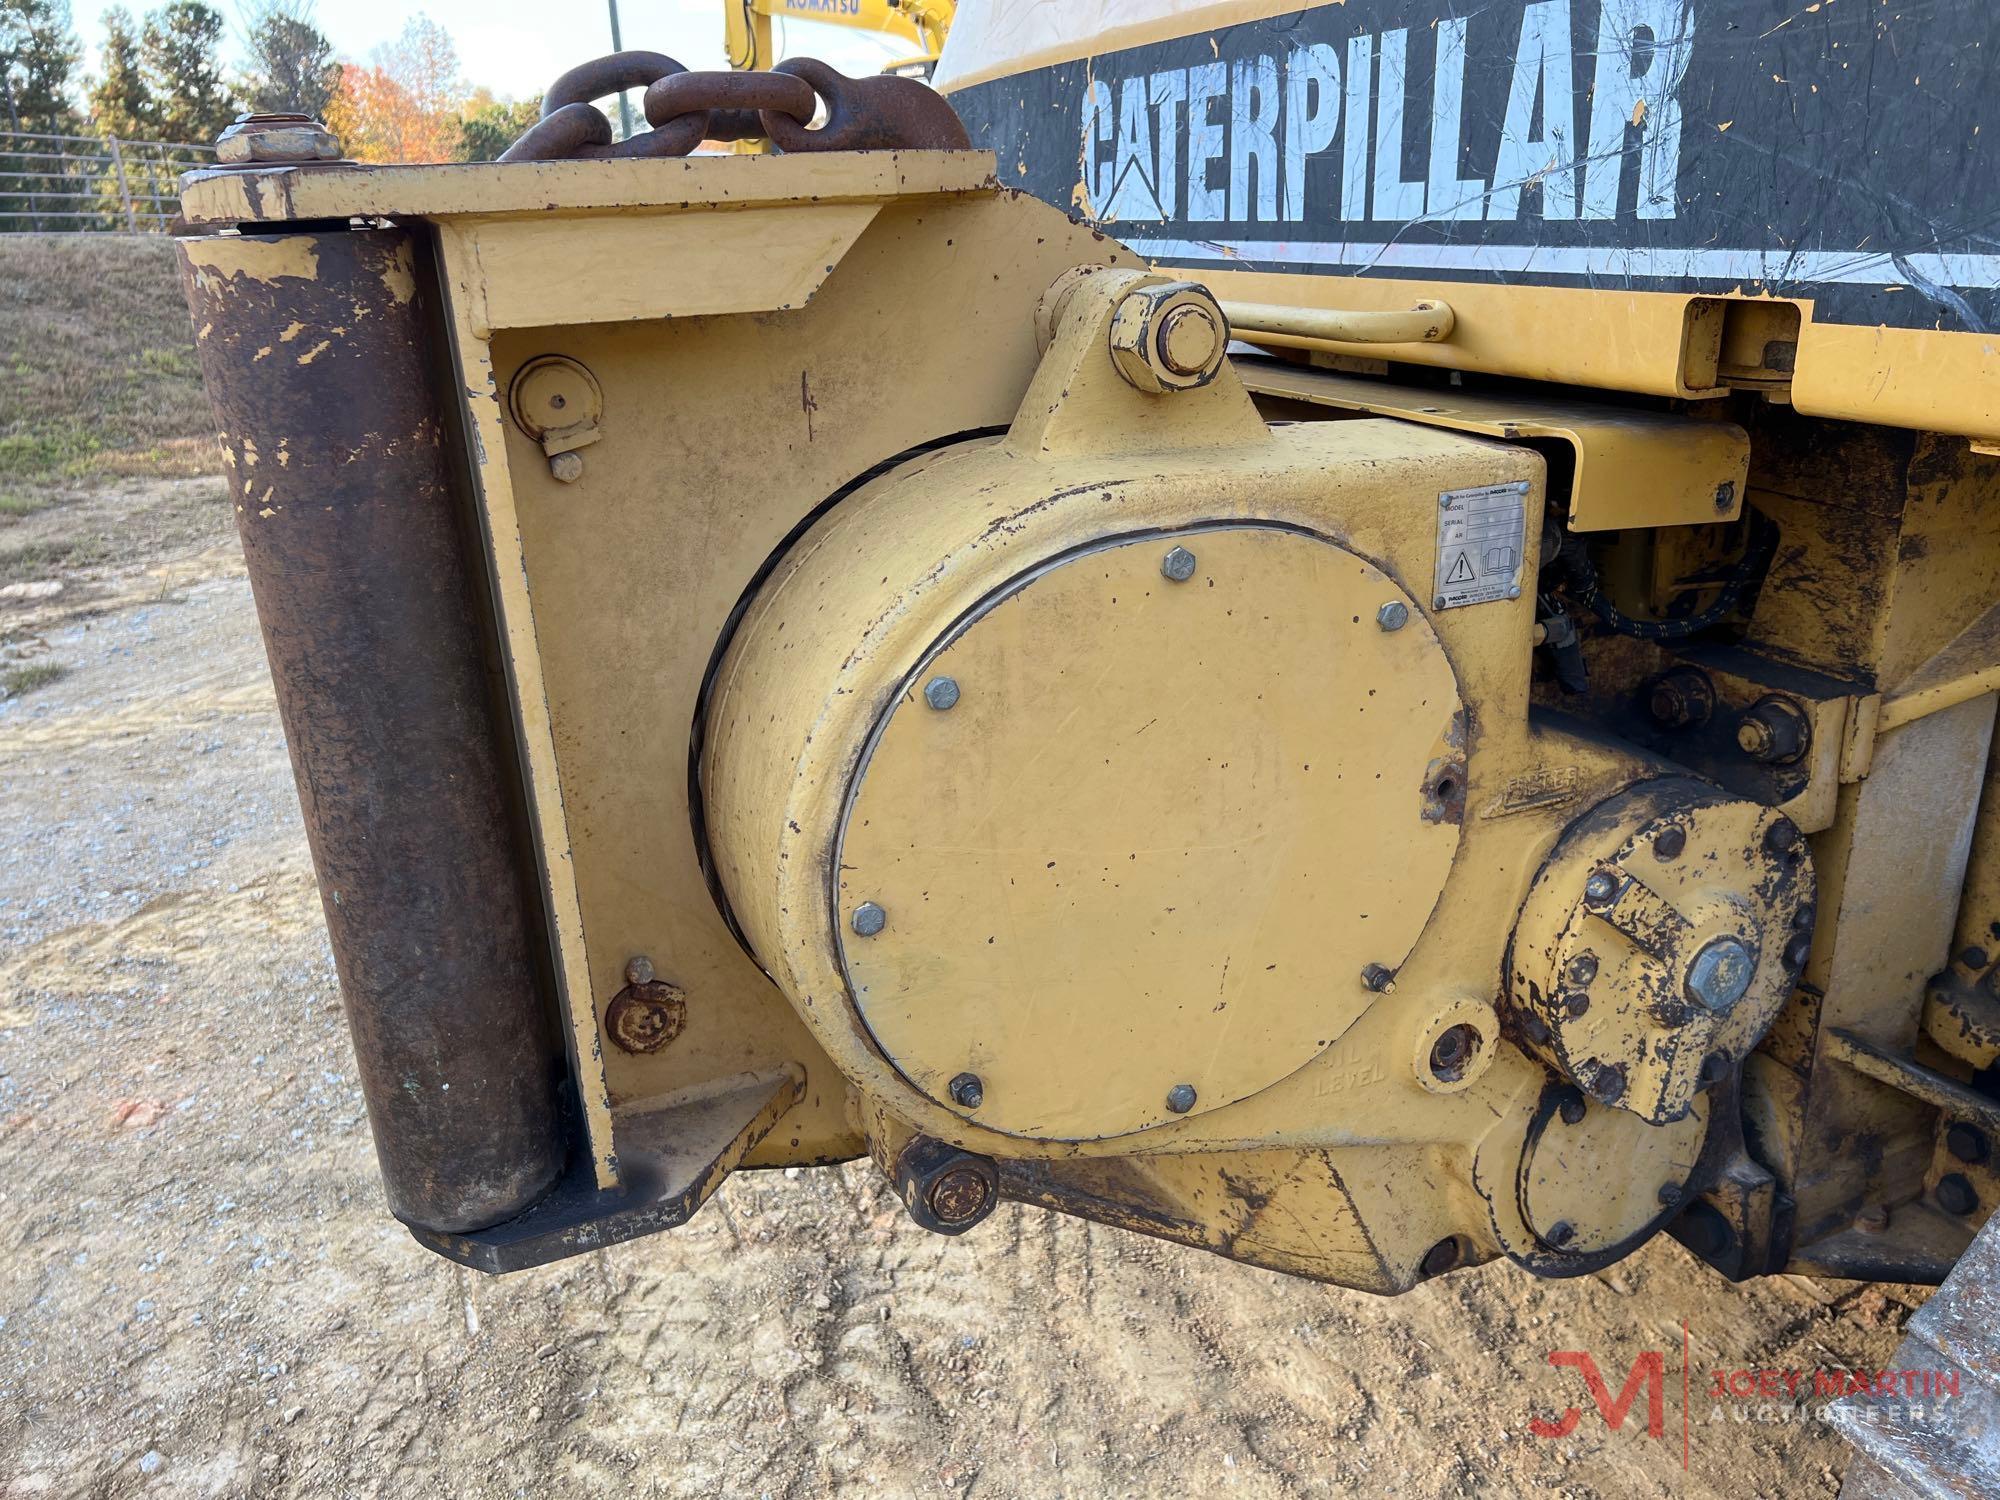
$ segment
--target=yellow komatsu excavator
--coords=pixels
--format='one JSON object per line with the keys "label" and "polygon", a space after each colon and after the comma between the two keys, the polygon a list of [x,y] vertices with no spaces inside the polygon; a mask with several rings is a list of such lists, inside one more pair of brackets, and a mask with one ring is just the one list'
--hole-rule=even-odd
{"label": "yellow komatsu excavator", "polygon": [[[683,1224],[731,1171],[875,1159],[919,1224],[956,1236],[1009,1199],[1381,1294],[1493,1260],[1557,1278],[1594,1271],[1669,1233],[1719,1272],[1946,1282],[1910,1330],[1965,1386],[1913,1447],[1865,1411],[1841,1420],[1919,1493],[1999,1493],[1982,1299],[1999,1284],[2000,935],[2000,8],[1699,0],[1084,0],[960,5],[934,79],[847,79],[809,60],[714,75],[626,52],[559,79],[540,122],[495,165],[357,167],[310,121],[246,119],[185,184],[181,255],[393,1213],[438,1254],[500,1272]],[[650,130],[617,143],[593,100],[643,87]],[[731,13],[739,62],[768,60],[767,18],[799,4]],[[769,154],[690,157],[700,140],[749,138]],[[896,7],[926,43],[948,8]]]}

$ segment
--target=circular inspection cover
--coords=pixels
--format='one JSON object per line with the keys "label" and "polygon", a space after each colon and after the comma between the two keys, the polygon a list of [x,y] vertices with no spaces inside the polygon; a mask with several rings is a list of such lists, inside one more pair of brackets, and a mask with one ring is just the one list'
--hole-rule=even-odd
{"label": "circular inspection cover", "polygon": [[[877,1045],[919,1090],[971,1120],[1019,1136],[1071,1140],[1120,1135],[1236,1102],[1290,1074],[1335,1040],[1377,996],[1360,979],[1366,965],[1400,966],[1433,910],[1455,853],[1464,798],[1461,706],[1451,668],[1423,612],[1374,564],[1324,538],[1277,526],[1236,525],[1119,540],[1054,561],[974,610],[905,687],[865,760],[844,821],[836,889],[844,966],[859,1013]],[[1377,615],[1388,602],[1406,606],[1407,622],[1386,630]]]}
{"label": "circular inspection cover", "polygon": [[1685,1114],[1662,1125],[1652,1125],[1625,1110],[1586,1104],[1577,1095],[1573,1120],[1551,1110],[1530,1139],[1522,1160],[1521,1207],[1526,1226],[1545,1244],[1577,1256],[1607,1251],[1635,1241],[1669,1210],[1700,1160],[1707,1129],[1705,1098],[1697,1098]]}

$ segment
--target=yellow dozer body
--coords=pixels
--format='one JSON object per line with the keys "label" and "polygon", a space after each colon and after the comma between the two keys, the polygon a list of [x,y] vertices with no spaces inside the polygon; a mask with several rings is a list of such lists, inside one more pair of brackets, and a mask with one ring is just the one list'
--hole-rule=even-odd
{"label": "yellow dozer body", "polygon": [[[1665,1231],[1724,1273],[1941,1280],[2000,1201],[2000,808],[1991,756],[2000,655],[2000,319],[1993,12],[1967,3],[1909,12],[1672,0],[1511,0],[1485,6],[1103,3],[961,6],[935,80],[843,80],[813,65],[720,76],[629,53],[552,89],[548,117],[499,165],[376,168],[315,160],[257,121],[185,190],[184,264],[394,1210],[434,1250],[487,1271],[531,1264],[684,1222],[730,1170],[877,1159],[920,1223],[955,1235],[1010,1198],[1376,1293],[1498,1258],[1544,1276],[1591,1272]],[[612,145],[590,97],[646,85],[650,134]],[[776,154],[687,157],[695,141],[762,133]],[[1874,37],[1922,89],[1845,66]]]}

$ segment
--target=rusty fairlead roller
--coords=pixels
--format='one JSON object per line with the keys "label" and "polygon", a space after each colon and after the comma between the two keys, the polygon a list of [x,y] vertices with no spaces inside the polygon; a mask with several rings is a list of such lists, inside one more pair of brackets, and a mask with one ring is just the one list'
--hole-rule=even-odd
{"label": "rusty fairlead roller", "polygon": [[[181,251],[394,1210],[434,1250],[487,1271],[525,1266],[685,1222],[730,1170],[876,1159],[920,1224],[963,1234],[1010,1198],[1378,1293],[1497,1258],[1546,1276],[1586,1273],[1669,1231],[1731,1278],[1788,1270],[1938,1280],[1994,1204],[2000,883],[1988,770],[2000,657],[2000,466],[1955,331],[1872,328],[1865,351],[1801,302],[1700,287],[1612,293],[1530,280],[1381,282],[1184,262],[1193,239],[1126,248],[1044,183],[1020,121],[1073,132],[1075,111],[997,109],[1004,68],[961,91],[974,139],[1012,142],[1001,172],[922,96],[806,68],[723,81],[632,53],[569,76],[511,161],[461,166],[357,167],[292,123],[243,125],[232,168],[189,176]],[[1247,173],[1340,166],[1313,84],[1297,97],[1304,135],[1243,156]],[[1084,80],[1088,207],[1139,145]],[[1917,366],[1961,372],[1917,405],[1851,384],[1856,359]],[[590,92],[646,85],[650,138],[612,144]],[[782,149],[754,156],[676,154],[754,128]],[[1022,64],[1022,99],[1068,85]],[[953,38],[998,36],[968,4]],[[1131,56],[1122,78],[1195,65]]]}
{"label": "rusty fairlead roller", "polygon": [[559,1090],[563,1070],[538,958],[539,924],[509,765],[504,692],[486,642],[476,530],[445,393],[453,382],[431,335],[436,293],[418,280],[418,240],[402,229],[315,235],[234,236],[182,243],[183,278],[236,502],[239,524],[392,1210],[414,1226],[455,1232],[513,1216],[546,1193],[566,1159]]}

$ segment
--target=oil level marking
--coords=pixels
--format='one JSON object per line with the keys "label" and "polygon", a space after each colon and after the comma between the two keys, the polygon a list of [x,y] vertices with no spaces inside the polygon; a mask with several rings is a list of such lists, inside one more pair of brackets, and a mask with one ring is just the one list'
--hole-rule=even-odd
{"label": "oil level marking", "polygon": [[1530,488],[1527,480],[1444,492],[1439,495],[1436,569],[1433,608],[1445,609],[1519,597],[1525,533],[1525,499]]}

